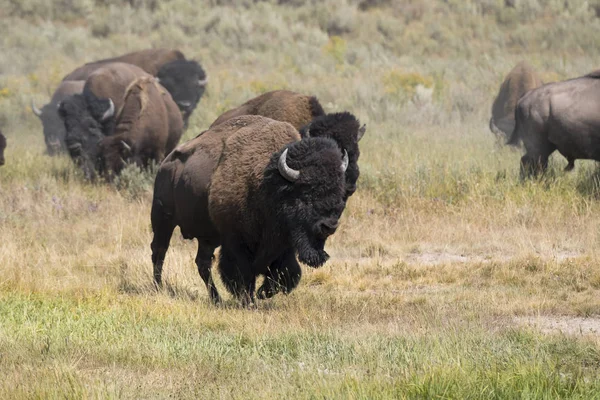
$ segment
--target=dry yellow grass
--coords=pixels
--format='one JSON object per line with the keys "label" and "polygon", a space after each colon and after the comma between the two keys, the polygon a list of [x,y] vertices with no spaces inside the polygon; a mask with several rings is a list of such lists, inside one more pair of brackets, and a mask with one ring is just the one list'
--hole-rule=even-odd
{"label": "dry yellow grass", "polygon": [[[522,1],[514,11],[493,2],[398,2],[396,7],[359,11],[354,1],[330,1],[324,6],[298,1],[298,8],[268,2],[233,9],[210,2],[165,2],[152,9],[150,2],[132,2],[138,9],[80,0],[66,14],[45,10],[52,19],[41,24],[29,1],[0,8],[0,26],[11,26],[0,47],[14,58],[0,58],[0,125],[9,140],[6,166],[0,168],[0,369],[4,374],[0,398],[517,398],[600,398],[600,340],[596,329],[570,330],[564,326],[596,327],[600,323],[599,182],[595,164],[581,161],[570,175],[561,171],[567,161],[556,155],[546,179],[529,182],[518,181],[519,152],[498,146],[486,125],[493,97],[505,73],[524,56],[545,75],[563,79],[596,69],[600,62],[596,46],[600,24],[581,1],[564,9],[561,1]],[[305,268],[301,285],[290,295],[259,302],[256,309],[243,309],[229,298],[221,308],[212,306],[194,265],[195,243],[174,234],[164,267],[165,289],[157,293],[151,284],[150,175],[130,171],[118,186],[86,184],[67,157],[50,158],[45,155],[40,125],[28,108],[31,97],[44,100],[62,75],[82,62],[149,46],[175,46],[202,61],[210,76],[209,87],[184,136],[189,139],[207,127],[220,113],[264,91],[281,88],[316,94],[327,111],[350,110],[369,126],[361,147],[359,188],[345,210],[340,228],[327,244],[332,259],[318,271]],[[418,84],[434,88],[430,96],[416,96]]]}

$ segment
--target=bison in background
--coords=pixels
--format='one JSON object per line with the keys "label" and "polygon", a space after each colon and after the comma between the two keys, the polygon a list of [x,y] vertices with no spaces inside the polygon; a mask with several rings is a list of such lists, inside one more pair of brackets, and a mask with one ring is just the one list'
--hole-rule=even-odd
{"label": "bison in background", "polygon": [[516,108],[516,125],[508,144],[517,145],[521,139],[527,152],[521,159],[521,177],[546,171],[549,156],[557,149],[568,161],[565,171],[573,170],[575,159],[589,159],[600,161],[600,73],[594,72],[585,76],[560,82],[547,84],[529,92],[520,99]]}
{"label": "bison in background", "polygon": [[155,78],[134,65],[122,63],[111,63],[100,68],[91,74],[86,81],[82,94],[76,94],[62,101],[59,107],[59,114],[64,122],[66,130],[66,143],[70,156],[82,168],[86,178],[94,180],[97,172],[109,179],[115,174],[119,174],[127,162],[133,162],[140,166],[146,166],[153,161],[158,163],[175,147],[181,136],[183,128],[183,122],[179,111],[168,92],[156,82]]}
{"label": "bison in background", "polygon": [[0,130],[0,166],[4,165],[5,163],[5,161],[4,152],[7,146],[7,141],[5,137]]}
{"label": "bison in background", "polygon": [[220,297],[213,283],[211,271],[211,261],[215,248],[222,244],[219,268],[224,283],[229,291],[246,302],[254,300],[255,284],[257,275],[269,277],[259,292],[272,295],[282,287],[286,294],[298,284],[300,267],[296,258],[312,267],[321,266],[328,258],[324,245],[327,237],[334,233],[345,204],[344,172],[348,166],[348,154],[329,138],[308,138],[300,140],[299,132],[290,124],[259,116],[242,116],[227,121],[214,127],[175,149],[163,162],[156,177],[151,217],[154,236],[151,246],[155,283],[161,284],[163,263],[174,227],[179,226],[185,239],[198,239],[197,267],[213,302],[220,302]]}
{"label": "bison in background", "polygon": [[299,129],[317,117],[325,115],[325,112],[315,96],[309,96],[286,90],[277,90],[262,94],[250,100],[238,107],[230,110],[224,113],[220,116],[211,124],[211,128],[224,122],[232,118],[244,115],[259,115],[283,122],[287,122]]}
{"label": "bison in background", "polygon": [[187,126],[188,120],[203,94],[208,80],[206,73],[197,61],[187,60],[181,51],[161,48],[159,49],[147,49],[108,59],[104,59],[86,64],[73,71],[64,77],[62,81],[85,80],[97,69],[109,63],[120,62],[135,65],[149,74],[158,78],[162,86],[166,88],[181,111],[185,125]]}
{"label": "bison in background", "polygon": [[48,155],[56,155],[66,150],[65,141],[65,137],[66,133],[64,124],[58,113],[58,104],[67,97],[82,92],[86,81],[80,80],[62,82],[55,91],[50,101],[40,109],[33,104],[31,106],[33,113],[42,121],[44,138],[46,145]]}
{"label": "bison in background", "polygon": [[501,86],[498,94],[492,106],[492,115],[489,123],[490,129],[498,138],[506,139],[513,132],[515,125],[515,108],[519,99],[530,90],[542,86],[542,82],[534,68],[523,60],[513,68],[505,78]]}

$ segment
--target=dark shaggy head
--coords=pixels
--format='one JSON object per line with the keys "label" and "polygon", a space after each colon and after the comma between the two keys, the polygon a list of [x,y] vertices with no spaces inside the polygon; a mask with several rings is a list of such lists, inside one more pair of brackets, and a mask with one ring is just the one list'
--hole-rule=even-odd
{"label": "dark shaggy head", "polygon": [[64,124],[57,112],[57,104],[52,102],[45,105],[39,110],[34,107],[34,112],[41,120],[43,127],[43,132],[48,154],[53,155],[60,153],[64,148],[65,129]]}
{"label": "dark shaggy head", "polygon": [[300,129],[300,133],[303,138],[310,137],[329,137],[336,141],[340,148],[348,152],[349,160],[349,165],[346,174],[346,189],[345,200],[355,192],[356,188],[356,183],[360,174],[357,162],[360,154],[358,143],[364,134],[366,129],[364,125],[361,127],[359,122],[354,115],[348,112],[326,114],[316,118],[307,125]]}
{"label": "dark shaggy head", "polygon": [[[344,196],[345,192],[342,154],[338,146],[333,140],[325,138],[309,138],[290,144],[272,156],[264,174],[262,186],[268,202],[266,215],[273,215],[277,220],[276,226],[283,230],[280,234],[289,237],[290,243],[297,253],[300,261],[312,267],[320,267],[329,257],[324,250],[325,241],[337,228],[339,219],[345,207]],[[293,177],[282,172],[282,165],[287,166]],[[285,163],[282,164],[282,155],[287,148]]]}
{"label": "dark shaggy head", "polygon": [[[103,132],[104,127],[103,122],[113,117],[107,114],[110,109],[110,103],[106,100],[98,99],[94,96],[80,94],[76,94],[65,99],[59,103],[58,111],[59,115],[63,121],[66,130],[65,143],[69,154],[76,164],[81,167],[87,179],[93,180],[96,176],[96,171],[100,169],[102,165],[101,142],[105,136]],[[100,118],[94,116],[99,114]]]}
{"label": "dark shaggy head", "polygon": [[0,166],[4,165],[5,164],[4,151],[7,145],[7,142],[5,137],[0,131]]}
{"label": "dark shaggy head", "polygon": [[186,126],[190,115],[196,107],[205,90],[207,82],[207,76],[204,70],[197,62],[189,60],[176,60],[162,66],[158,72],[157,76],[161,85],[164,86],[171,95],[174,101],[180,109]]}

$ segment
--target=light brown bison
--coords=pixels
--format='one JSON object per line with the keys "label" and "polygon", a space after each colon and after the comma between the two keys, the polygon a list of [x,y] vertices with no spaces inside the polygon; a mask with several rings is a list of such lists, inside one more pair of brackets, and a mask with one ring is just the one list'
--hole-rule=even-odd
{"label": "light brown bison", "polygon": [[339,218],[344,208],[344,174],[348,164],[348,155],[340,149],[333,140],[326,138],[309,138],[301,140],[297,130],[289,124],[258,116],[243,116],[232,119],[214,127],[175,149],[162,163],[156,178],[151,216],[154,237],[151,245],[155,282],[160,285],[164,260],[174,228],[179,226],[184,237],[198,239],[197,267],[213,302],[221,301],[213,282],[211,271],[211,261],[215,247],[221,245],[219,268],[223,281],[230,292],[246,301],[253,301],[256,277],[261,274],[270,277],[259,291],[265,298],[282,289],[288,293],[300,280],[300,268],[296,257],[313,268],[322,265],[328,257],[324,250],[325,241],[337,228]]}
{"label": "light brown bison", "polygon": [[48,155],[54,155],[66,150],[65,141],[65,129],[63,121],[59,117],[57,108],[59,103],[67,97],[82,92],[84,87],[85,81],[66,81],[61,83],[52,96],[51,101],[39,109],[32,103],[31,107],[33,112],[42,121],[44,138],[46,145]]}
{"label": "light brown bison", "polygon": [[317,117],[325,114],[323,109],[315,96],[309,96],[286,90],[277,90],[262,94],[250,100],[238,107],[225,112],[212,123],[211,127],[218,125],[232,118],[244,115],[258,115],[270,118],[276,120],[290,123],[297,129],[301,128]]}
{"label": "light brown bison", "polygon": [[66,144],[71,156],[89,179],[94,179],[97,171],[110,178],[113,173],[118,174],[128,161],[134,162],[138,165],[145,166],[151,161],[159,162],[175,147],[181,136],[183,128],[181,116],[169,93],[156,82],[155,78],[134,65],[122,63],[110,63],[92,73],[86,81],[82,94],[74,95],[60,102],[59,113],[64,122],[66,130]]}
{"label": "light brown bison", "polygon": [[97,69],[109,63],[119,62],[131,64],[139,67],[151,75],[157,77],[162,85],[166,88],[181,111],[186,125],[191,114],[196,107],[205,90],[208,79],[206,74],[200,64],[192,60],[186,60],[182,52],[178,50],[159,48],[161,49],[147,49],[108,59],[104,59],[86,64],[78,68],[64,77],[62,81],[77,80],[85,80]]}
{"label": "light brown bison", "polygon": [[521,158],[521,175],[525,176],[545,171],[550,154],[557,150],[568,160],[567,171],[574,169],[574,160],[579,159],[589,159],[600,161],[600,73],[595,72],[585,76],[561,82],[551,83],[530,91],[521,98],[517,104],[516,111],[516,125],[508,144],[517,145],[521,139],[527,153]]}
{"label": "light brown bison", "polygon": [[501,86],[498,94],[492,106],[492,114],[489,125],[492,132],[499,138],[508,138],[513,131],[515,126],[515,108],[518,101],[525,93],[542,85],[543,83],[533,67],[524,61],[522,61],[513,68],[505,78]]}
{"label": "light brown bison", "polygon": [[4,151],[5,151],[7,145],[7,141],[5,137],[0,130],[0,166],[4,165],[5,163]]}

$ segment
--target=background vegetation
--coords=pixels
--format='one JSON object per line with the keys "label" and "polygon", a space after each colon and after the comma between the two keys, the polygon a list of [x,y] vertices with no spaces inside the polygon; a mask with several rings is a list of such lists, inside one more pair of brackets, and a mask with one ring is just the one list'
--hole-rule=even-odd
{"label": "background vegetation", "polygon": [[[487,128],[491,104],[504,75],[522,58],[533,64],[547,82],[583,75],[600,66],[599,2],[550,0],[222,0],[188,1],[0,0],[0,129],[8,136],[7,164],[0,169],[0,335],[0,398],[376,398],[600,398],[600,333],[599,175],[593,162],[578,161],[575,172],[562,173],[566,161],[557,155],[547,176],[540,181],[518,182],[519,152],[500,146]],[[317,95],[327,111],[350,110],[369,126],[361,147],[359,191],[350,199],[341,228],[329,241],[330,263],[318,270],[305,269],[301,285],[293,294],[258,303],[256,310],[240,309],[231,299],[222,308],[211,307],[193,262],[196,244],[182,239],[176,231],[165,265],[166,290],[156,293],[151,286],[149,210],[153,175],[130,168],[113,186],[86,184],[68,159],[46,157],[40,124],[29,108],[31,99],[43,105],[64,75],[84,62],[149,47],[175,47],[202,63],[209,75],[209,87],[193,117],[184,138],[195,136],[226,110],[268,90],[284,88]]]}

